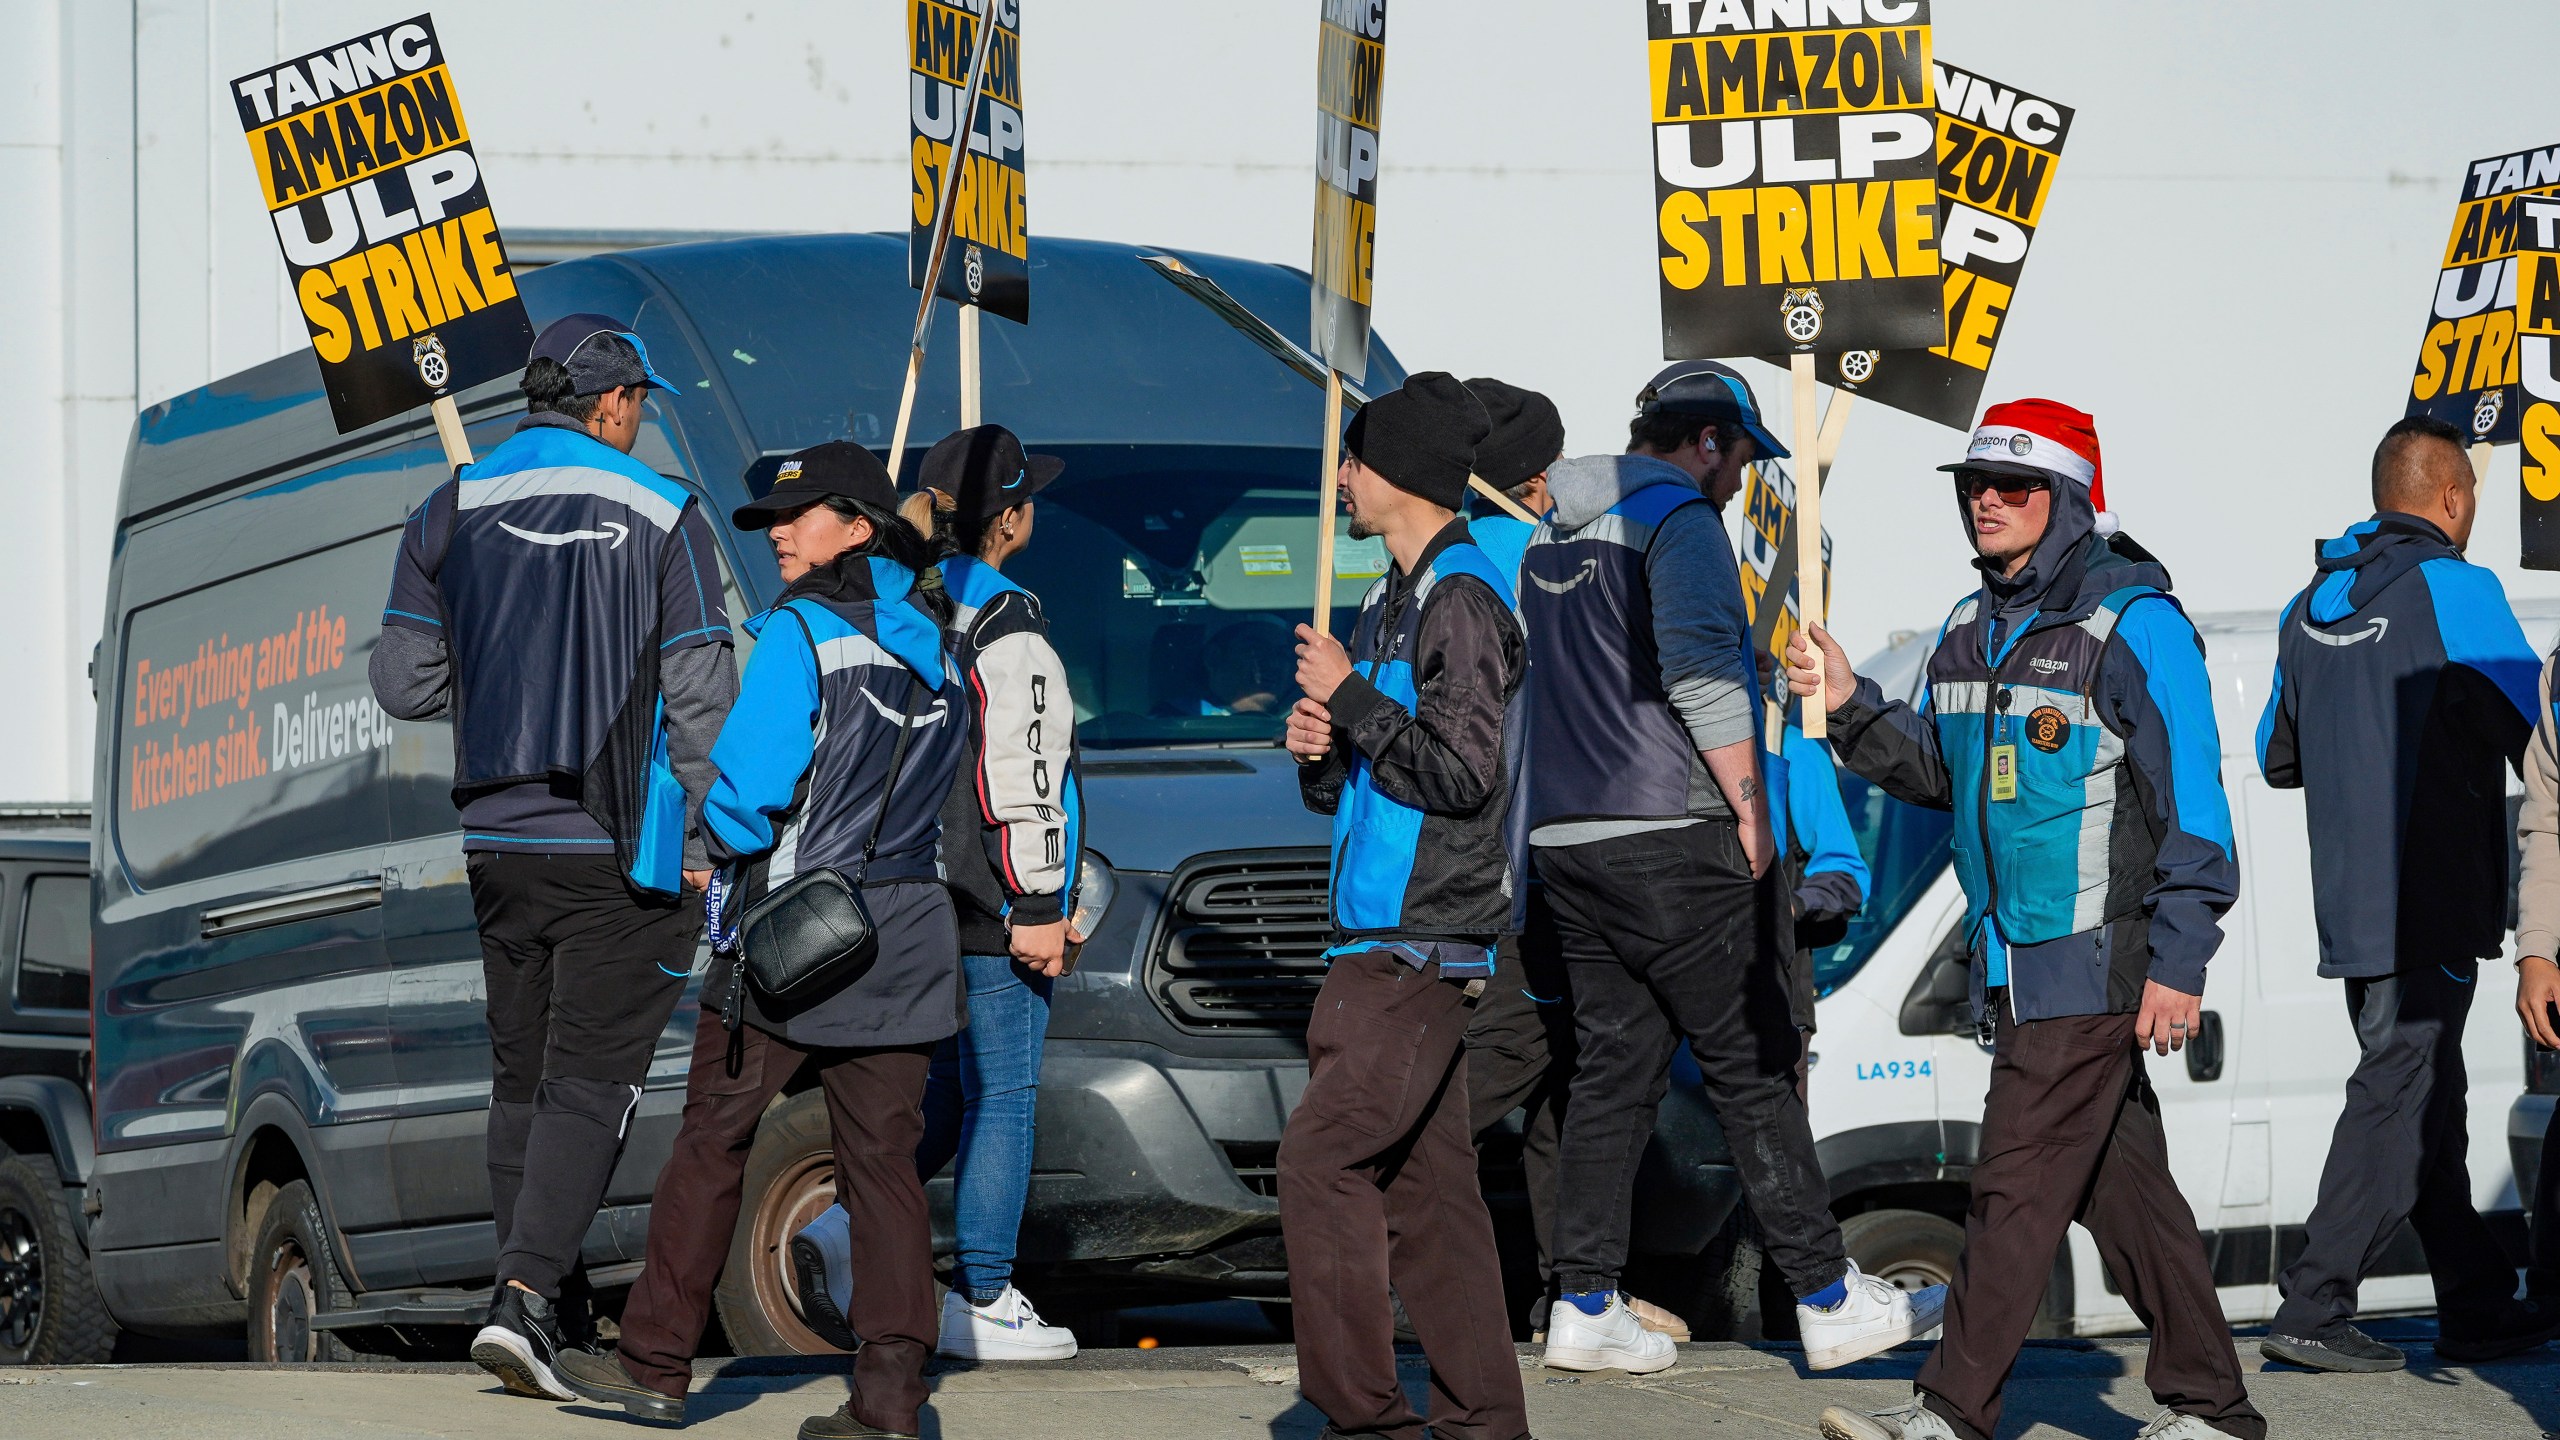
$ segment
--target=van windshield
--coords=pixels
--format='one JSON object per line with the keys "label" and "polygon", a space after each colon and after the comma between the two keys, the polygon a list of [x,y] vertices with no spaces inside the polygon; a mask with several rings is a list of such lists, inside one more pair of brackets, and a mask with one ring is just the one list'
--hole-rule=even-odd
{"label": "van windshield", "polygon": [[[1313,448],[1079,445],[1047,447],[1067,460],[1064,472],[1035,502],[1031,546],[1006,564],[1006,576],[1038,596],[1075,691],[1079,743],[1089,748],[1180,745],[1275,745],[1296,698],[1294,626],[1307,620],[1314,593],[1317,452]],[[1389,563],[1381,541],[1353,541],[1338,527],[1333,582],[1335,629],[1346,636],[1361,597]]]}

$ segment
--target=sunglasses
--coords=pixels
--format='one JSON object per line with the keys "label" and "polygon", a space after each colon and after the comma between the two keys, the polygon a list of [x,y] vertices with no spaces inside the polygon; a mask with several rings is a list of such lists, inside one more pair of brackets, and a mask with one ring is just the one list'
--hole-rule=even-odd
{"label": "sunglasses", "polygon": [[2003,504],[2012,507],[2024,505],[2031,493],[2051,489],[2052,483],[2049,479],[2028,479],[1977,472],[1963,472],[1955,476],[1955,484],[1962,499],[1969,504],[1980,498],[1985,491],[1997,491]]}

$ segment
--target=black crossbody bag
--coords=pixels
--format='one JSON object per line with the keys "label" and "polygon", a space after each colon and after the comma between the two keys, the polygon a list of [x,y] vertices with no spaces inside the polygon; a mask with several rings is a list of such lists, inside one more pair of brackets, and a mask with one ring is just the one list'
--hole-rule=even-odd
{"label": "black crossbody bag", "polygon": [[899,727],[880,804],[864,845],[859,868],[850,879],[834,867],[817,867],[798,875],[749,906],[738,927],[743,970],[760,995],[785,1007],[858,981],[877,963],[879,934],[860,890],[876,849],[913,732],[909,719],[922,680],[912,676],[898,716]]}

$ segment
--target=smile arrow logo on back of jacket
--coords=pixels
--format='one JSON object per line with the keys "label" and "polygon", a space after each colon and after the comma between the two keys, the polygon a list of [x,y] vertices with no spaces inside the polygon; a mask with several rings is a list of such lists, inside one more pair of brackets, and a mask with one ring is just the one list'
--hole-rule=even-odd
{"label": "smile arrow logo on back of jacket", "polygon": [[2342,634],[2332,634],[2313,629],[2307,619],[2298,622],[2303,633],[2318,642],[2332,646],[2346,646],[2381,637],[2387,630],[2389,617],[2375,616],[2365,629]]}
{"label": "smile arrow logo on back of jacket", "polygon": [[598,530],[584,529],[566,532],[545,532],[526,530],[501,521],[499,527],[518,538],[541,545],[555,547],[587,540],[610,540],[609,548],[619,548],[627,537],[629,527],[620,522],[610,521],[601,522],[606,528]]}

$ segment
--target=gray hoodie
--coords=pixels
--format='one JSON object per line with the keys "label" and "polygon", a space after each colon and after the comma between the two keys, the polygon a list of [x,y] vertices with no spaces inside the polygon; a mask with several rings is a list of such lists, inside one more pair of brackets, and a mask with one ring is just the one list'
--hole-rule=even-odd
{"label": "gray hoodie", "polygon": [[[1656,529],[1645,561],[1662,687],[1694,746],[1702,752],[1757,739],[1756,684],[1737,563],[1719,512],[1704,503],[1675,509]],[[1578,531],[1639,490],[1662,482],[1695,489],[1691,476],[1665,460],[1643,455],[1604,455],[1561,460],[1547,472],[1552,511],[1544,525],[1561,535]],[[1548,826],[1532,837],[1539,844],[1571,844],[1683,823],[1629,820]],[[1717,786],[1693,785],[1697,819],[1731,815]]]}

